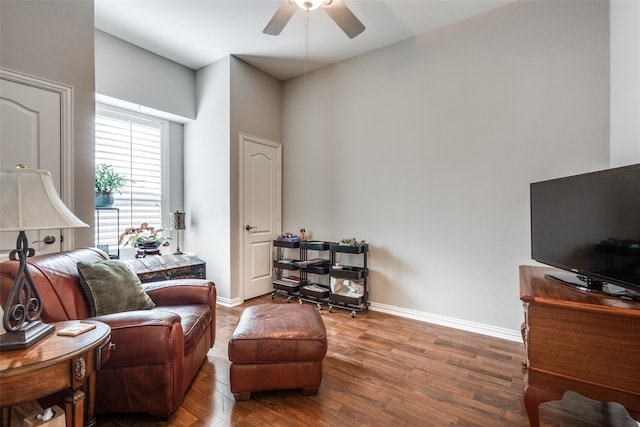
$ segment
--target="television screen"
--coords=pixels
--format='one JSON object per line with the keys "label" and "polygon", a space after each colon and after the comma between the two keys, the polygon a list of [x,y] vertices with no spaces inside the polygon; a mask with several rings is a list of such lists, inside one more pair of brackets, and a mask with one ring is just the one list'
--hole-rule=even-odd
{"label": "television screen", "polygon": [[640,164],[538,182],[530,184],[531,210],[531,232],[532,258],[536,261],[568,271],[571,275],[560,275],[586,290],[593,290],[622,295],[636,295],[640,290]]}

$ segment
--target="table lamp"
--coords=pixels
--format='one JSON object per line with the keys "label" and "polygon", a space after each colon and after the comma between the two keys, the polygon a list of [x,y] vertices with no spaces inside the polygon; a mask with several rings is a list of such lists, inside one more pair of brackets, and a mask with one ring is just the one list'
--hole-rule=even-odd
{"label": "table lamp", "polygon": [[180,231],[185,229],[185,213],[177,211],[170,213],[170,230],[177,230],[177,246],[176,251],[172,254],[177,255],[183,254],[179,247]]}
{"label": "table lamp", "polygon": [[14,261],[19,261],[18,272],[5,304],[2,322],[6,333],[0,337],[0,351],[4,351],[27,348],[54,331],[54,325],[45,324],[38,320],[43,308],[41,298],[27,267],[27,258],[35,255],[35,250],[29,247],[26,231],[37,230],[88,227],[67,208],[59,197],[49,172],[42,170],[28,169],[20,167],[13,169],[0,169],[0,232],[15,231],[19,232],[15,250],[10,251],[9,258]]}

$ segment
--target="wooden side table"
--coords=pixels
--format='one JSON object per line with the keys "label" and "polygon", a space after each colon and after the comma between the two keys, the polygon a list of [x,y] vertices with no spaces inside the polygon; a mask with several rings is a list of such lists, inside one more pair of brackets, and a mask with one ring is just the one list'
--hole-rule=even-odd
{"label": "wooden side table", "polygon": [[[29,348],[0,353],[0,407],[2,407],[2,426],[8,426],[10,418],[10,406],[38,399],[66,389],[65,407],[66,425],[75,427],[95,425],[95,373],[109,356],[111,331],[109,326],[103,323],[94,321],[85,321],[96,324],[96,328],[74,337],[51,335]],[[79,321],[55,322],[56,331],[79,322]]]}

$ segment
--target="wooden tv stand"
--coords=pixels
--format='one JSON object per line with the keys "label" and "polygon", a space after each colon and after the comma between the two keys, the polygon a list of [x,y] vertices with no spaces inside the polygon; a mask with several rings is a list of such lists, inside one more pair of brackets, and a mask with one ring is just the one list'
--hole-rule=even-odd
{"label": "wooden tv stand", "polygon": [[520,296],[525,308],[525,320],[523,332],[528,369],[524,379],[524,401],[531,427],[539,427],[538,405],[549,400],[561,400],[565,391],[573,391],[595,400],[617,402],[625,407],[633,419],[640,421],[640,303],[578,290],[546,278],[545,273],[555,270],[548,267],[520,266]]}

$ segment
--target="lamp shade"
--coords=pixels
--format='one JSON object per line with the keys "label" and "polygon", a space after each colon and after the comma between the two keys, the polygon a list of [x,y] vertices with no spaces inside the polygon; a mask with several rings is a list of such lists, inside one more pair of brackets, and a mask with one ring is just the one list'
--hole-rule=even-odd
{"label": "lamp shade", "polygon": [[170,229],[173,230],[183,230],[186,228],[185,225],[185,214],[186,213],[177,211],[175,212],[171,212],[170,215]]}
{"label": "lamp shade", "polygon": [[80,220],[70,211],[59,197],[52,180],[51,175],[48,171],[22,168],[0,170],[0,231],[23,231],[47,229],[88,227],[88,225]]}

